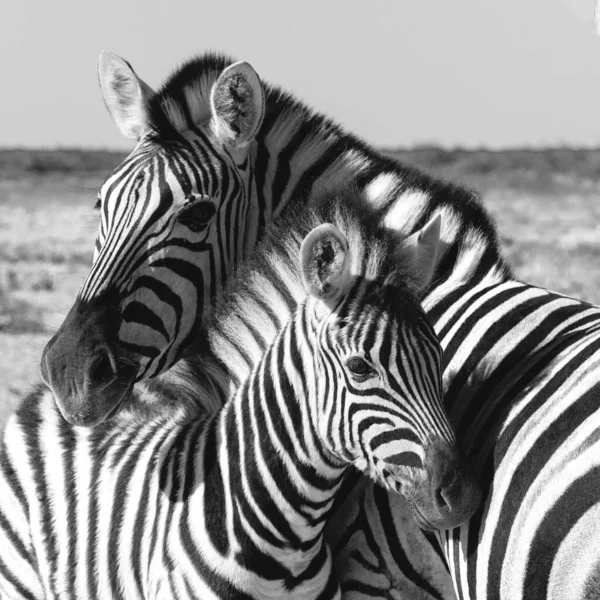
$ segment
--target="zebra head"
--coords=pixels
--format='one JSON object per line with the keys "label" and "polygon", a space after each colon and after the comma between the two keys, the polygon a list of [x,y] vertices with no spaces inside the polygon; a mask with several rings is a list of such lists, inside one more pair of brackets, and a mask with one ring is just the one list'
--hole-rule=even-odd
{"label": "zebra head", "polygon": [[232,266],[254,245],[259,225],[256,195],[251,193],[252,155],[256,148],[255,137],[263,118],[264,105],[263,88],[257,75],[246,62],[223,66],[223,59],[209,55],[202,60],[215,62],[205,78],[195,78],[181,103],[174,102],[169,90],[178,86],[168,81],[162,91],[156,94],[135,73],[127,62],[109,53],[100,54],[99,77],[105,103],[122,134],[137,141],[136,149],[103,183],[99,196],[101,219],[92,268],[68,316],[45,348],[41,363],[42,377],[52,390],[64,418],[75,425],[93,426],[113,414],[136,381],[159,374],[177,361],[194,338],[203,313],[216,296]]}
{"label": "zebra head", "polygon": [[331,383],[319,399],[314,424],[334,460],[350,463],[386,487],[404,495],[417,523],[424,529],[442,529],[456,527],[471,517],[481,501],[481,489],[457,448],[454,434],[442,404],[441,367],[441,348],[419,302],[419,290],[426,288],[433,272],[439,239],[439,216],[410,238],[394,255],[393,268],[382,263],[375,248],[371,248],[366,259],[353,260],[348,249],[356,247],[333,225],[321,225],[308,235],[301,248],[302,277],[313,306],[315,337],[318,341],[312,349],[315,373],[305,373],[303,385],[325,380]]}

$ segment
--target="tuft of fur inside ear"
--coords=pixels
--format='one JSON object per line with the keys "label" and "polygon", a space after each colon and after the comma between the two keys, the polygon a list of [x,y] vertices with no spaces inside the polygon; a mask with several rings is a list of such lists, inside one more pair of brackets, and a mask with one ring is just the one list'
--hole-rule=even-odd
{"label": "tuft of fur inside ear", "polygon": [[265,108],[264,90],[261,81],[254,70],[248,63],[240,62],[227,67],[219,77],[213,88],[211,100],[216,135],[224,142],[239,147],[243,147],[253,139],[261,126]]}
{"label": "tuft of fur inside ear", "polygon": [[252,124],[256,117],[256,110],[253,104],[253,93],[252,89],[244,77],[238,73],[234,73],[223,81],[221,86],[215,90],[214,99],[214,106],[223,121],[228,125],[232,132],[230,136],[233,139],[252,127]]}
{"label": "tuft of fur inside ear", "polygon": [[331,224],[321,224],[315,228],[305,237],[300,249],[300,257],[302,277],[306,291],[326,304],[335,304],[339,298],[346,290],[350,281],[350,260],[347,240],[337,227]]}
{"label": "tuft of fur inside ear", "polygon": [[122,134],[129,139],[138,140],[149,130],[148,104],[155,92],[143,81],[138,77],[129,63],[120,57],[106,51],[102,51],[99,57],[98,70],[99,81],[105,104]]}
{"label": "tuft of fur inside ear", "polygon": [[327,299],[332,293],[337,291],[334,285],[343,269],[346,257],[346,249],[338,239],[332,236],[321,240],[315,243],[311,249],[312,258],[311,263],[313,266],[309,274],[309,281],[307,282],[312,290],[318,291],[317,295],[323,299]]}

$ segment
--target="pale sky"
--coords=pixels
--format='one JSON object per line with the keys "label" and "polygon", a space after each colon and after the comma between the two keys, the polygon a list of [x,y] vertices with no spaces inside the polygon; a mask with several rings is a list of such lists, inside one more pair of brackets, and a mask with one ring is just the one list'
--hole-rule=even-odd
{"label": "pale sky", "polygon": [[600,145],[600,39],[594,29],[594,0],[192,0],[134,1],[124,0],[14,0],[3,3],[0,25],[0,146],[70,146],[128,148],[132,143],[121,137],[103,105],[97,81],[97,57],[102,48],[124,56],[144,80],[155,89],[182,60],[209,49],[219,50],[250,62],[263,79],[282,86],[373,144],[392,147],[434,142],[449,146]]}

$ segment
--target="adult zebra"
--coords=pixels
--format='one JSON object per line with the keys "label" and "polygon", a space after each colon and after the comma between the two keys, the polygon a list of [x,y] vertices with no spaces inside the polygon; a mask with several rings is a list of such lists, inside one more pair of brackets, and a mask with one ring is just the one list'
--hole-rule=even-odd
{"label": "adult zebra", "polygon": [[[382,156],[320,115],[315,114],[279,89],[265,86],[248,64],[209,54],[189,62],[174,74],[156,95],[123,60],[104,52],[100,59],[100,81],[106,104],[123,134],[139,140],[134,151],[103,184],[98,197],[101,219],[93,266],[66,321],[45,348],[41,373],[54,393],[64,417],[74,424],[92,426],[115,412],[133,382],[162,373],[190,349],[203,314],[217,296],[233,266],[247,255],[266,225],[280,215],[290,199],[307,201],[313,193],[334,190],[349,183],[366,190],[372,205],[389,214],[403,232],[423,225],[427,217],[419,209],[427,194],[435,197],[426,207],[429,211],[456,200],[466,203],[457,210],[467,219],[464,227],[485,233],[486,264],[497,256],[494,228],[471,192],[431,179]],[[451,228],[449,243],[456,243],[462,231]],[[457,207],[448,206],[452,219]],[[394,202],[400,194],[405,202]]]}
{"label": "adult zebra", "polygon": [[[0,530],[4,539],[0,560],[0,596],[4,598],[340,598],[340,589],[322,532],[346,470],[351,464],[389,489],[409,496],[417,519],[432,526],[453,526],[470,517],[482,496],[472,477],[465,474],[441,400],[441,348],[416,296],[433,266],[440,231],[436,220],[417,242],[399,246],[396,236],[364,225],[364,206],[346,198],[279,230],[274,242],[262,247],[257,261],[247,269],[231,303],[217,315],[207,337],[216,354],[207,350],[197,358],[218,371],[218,357],[228,350],[230,328],[237,327],[239,342],[249,339],[248,359],[254,364],[218,414],[207,416],[199,399],[195,415],[175,406],[141,422],[106,423],[93,430],[70,427],[63,421],[49,394],[30,397],[12,416],[0,444]],[[256,346],[238,324],[263,322],[264,348]],[[269,307],[271,287],[278,289],[284,301]]]}
{"label": "adult zebra", "polygon": [[[447,406],[464,448],[473,456],[491,494],[471,522],[442,539],[458,595],[463,598],[552,598],[573,587],[567,597],[582,598],[595,586],[598,558],[586,541],[598,539],[594,517],[597,506],[596,432],[598,383],[597,308],[515,281],[499,252],[495,227],[474,194],[385,159],[326,119],[311,112],[280,90],[262,85],[249,66],[209,55],[189,62],[155,95],[122,60],[106,55],[101,61],[101,81],[107,105],[124,133],[141,138],[130,158],[108,179],[101,192],[102,222],[94,267],[71,314],[45,353],[42,369],[66,418],[91,425],[116,409],[122,391],[111,377],[121,371],[120,360],[138,362],[126,382],[155,373],[175,361],[191,338],[201,311],[211,298],[210,283],[222,280],[230,262],[242,256],[241,242],[250,245],[265,223],[278,216],[291,196],[309,201],[315,190],[335,187],[342,181],[354,182],[392,227],[411,234],[435,213],[443,214],[442,246],[434,280],[425,304],[444,348],[444,387]],[[397,580],[404,576],[434,598],[446,594],[438,585],[426,586],[430,569],[421,562],[403,543],[420,535],[403,516],[403,504],[363,483],[333,519],[349,532],[335,542],[335,551],[344,568],[344,588],[349,592],[385,596],[398,591]],[[107,297],[117,319],[108,331],[100,306]],[[432,546],[420,545],[440,569]],[[567,464],[569,476],[555,476]]]}

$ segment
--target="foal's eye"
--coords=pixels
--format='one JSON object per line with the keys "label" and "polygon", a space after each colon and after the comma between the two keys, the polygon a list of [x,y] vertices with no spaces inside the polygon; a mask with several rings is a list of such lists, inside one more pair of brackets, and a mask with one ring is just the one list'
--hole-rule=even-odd
{"label": "foal's eye", "polygon": [[183,211],[179,217],[179,222],[185,226],[193,232],[199,232],[206,228],[209,223],[216,213],[216,209],[214,203],[210,201],[199,201]]}
{"label": "foal's eye", "polygon": [[358,356],[349,358],[346,362],[346,365],[352,375],[356,380],[363,381],[375,374],[375,370],[366,360]]}

